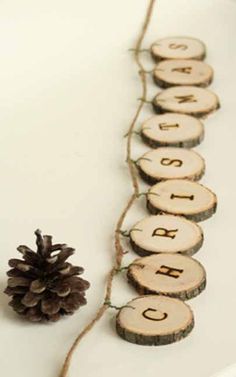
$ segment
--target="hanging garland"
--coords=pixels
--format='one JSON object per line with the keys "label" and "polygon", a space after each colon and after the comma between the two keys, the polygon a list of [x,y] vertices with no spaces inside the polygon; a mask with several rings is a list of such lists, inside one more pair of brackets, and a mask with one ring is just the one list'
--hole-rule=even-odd
{"label": "hanging garland", "polygon": [[[117,309],[116,325],[117,333],[124,339],[135,344],[156,345],[169,344],[185,337],[190,333],[194,325],[194,318],[192,310],[184,301],[201,293],[206,285],[206,273],[204,267],[191,256],[201,248],[203,241],[203,231],[196,222],[207,219],[215,213],[217,201],[215,194],[210,190],[197,182],[205,172],[205,161],[197,152],[187,149],[198,145],[204,138],[204,126],[198,118],[205,116],[218,108],[219,104],[217,96],[206,88],[213,80],[213,69],[202,61],[206,54],[205,45],[197,39],[184,37],[165,38],[154,43],[148,51],[157,63],[156,67],[151,71],[155,83],[165,89],[154,97],[152,104],[154,111],[158,114],[145,121],[139,134],[145,143],[154,149],[146,153],[135,162],[132,158],[132,143],[136,128],[137,122],[145,104],[150,102],[147,97],[147,74],[141,60],[142,44],[153,13],[155,0],[150,0],[148,6],[143,26],[133,52],[138,69],[142,91],[140,101],[127,133],[126,152],[126,159],[130,175],[133,191],[118,220],[115,232],[115,258],[113,266],[108,274],[104,301],[91,321],[76,338],[65,359],[61,372],[59,377],[67,377],[73,352],[84,337],[102,317],[108,308]],[[120,308],[111,304],[111,296],[114,278],[122,269],[127,269],[127,279],[141,295]],[[151,215],[139,221],[127,232],[122,231],[123,224],[129,211],[141,195],[145,195],[148,209]],[[123,236],[127,236],[133,249],[141,258],[135,260],[127,267],[122,267],[123,258],[125,253],[122,240]],[[152,186],[147,193],[140,193],[139,176]]]}

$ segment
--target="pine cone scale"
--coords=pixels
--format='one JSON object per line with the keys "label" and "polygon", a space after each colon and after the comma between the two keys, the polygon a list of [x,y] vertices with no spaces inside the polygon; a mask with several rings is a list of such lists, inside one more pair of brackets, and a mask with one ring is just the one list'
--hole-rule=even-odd
{"label": "pine cone scale", "polygon": [[8,286],[4,291],[7,295],[12,296],[21,294],[22,295],[26,294],[28,290],[27,287],[16,287],[12,288]]}
{"label": "pine cone scale", "polygon": [[8,279],[8,285],[10,288],[19,287],[17,286],[23,287],[27,287],[29,286],[31,282],[30,279],[29,279],[22,277],[12,277]]}
{"label": "pine cone scale", "polygon": [[60,299],[58,297],[54,297],[54,299],[49,298],[49,299],[42,300],[41,305],[41,311],[45,314],[52,315],[58,313],[61,307],[60,303]]}
{"label": "pine cone scale", "polygon": [[78,307],[86,304],[87,302],[87,301],[84,296],[79,294],[80,293],[72,293],[71,295],[63,300],[61,304],[61,307],[65,310],[69,312],[71,312],[75,311]]}
{"label": "pine cone scale", "polygon": [[15,296],[15,298],[14,298],[10,301],[9,305],[13,307],[15,311],[16,311],[20,314],[24,312],[26,310],[25,307],[21,302],[21,296]]}
{"label": "pine cone scale", "polygon": [[41,293],[45,291],[46,290],[46,286],[45,282],[44,282],[40,280],[33,280],[31,283],[30,287],[30,291],[34,293]]}
{"label": "pine cone scale", "polygon": [[24,306],[28,307],[32,307],[36,306],[42,297],[41,295],[35,294],[29,291],[29,292],[26,293],[22,299],[21,302]]}

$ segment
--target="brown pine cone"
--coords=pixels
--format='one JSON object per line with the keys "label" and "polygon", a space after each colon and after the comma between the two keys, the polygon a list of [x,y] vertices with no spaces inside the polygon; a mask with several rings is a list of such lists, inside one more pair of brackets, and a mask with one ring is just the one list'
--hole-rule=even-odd
{"label": "brown pine cone", "polygon": [[12,268],[6,273],[9,277],[7,287],[4,292],[13,298],[9,304],[19,314],[34,322],[57,321],[62,315],[71,314],[81,306],[86,304],[85,292],[90,286],[89,282],[77,276],[83,273],[84,269],[81,267],[76,267],[65,261],[74,253],[74,250],[65,244],[52,244],[52,237],[47,235],[42,236],[40,231],[36,229],[35,236],[36,234],[37,253],[26,246],[21,245],[17,249],[23,256],[23,260],[19,259],[9,259],[9,266]]}

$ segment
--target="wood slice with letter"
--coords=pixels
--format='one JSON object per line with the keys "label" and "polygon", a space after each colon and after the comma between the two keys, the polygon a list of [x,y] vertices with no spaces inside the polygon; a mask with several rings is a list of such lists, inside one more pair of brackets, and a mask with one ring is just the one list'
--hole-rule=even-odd
{"label": "wood slice with letter", "polygon": [[141,345],[163,345],[172,343],[180,340],[188,335],[194,327],[194,319],[193,314],[189,306],[181,300],[164,296],[152,295],[138,297],[131,301],[124,307],[120,309],[116,318],[116,325],[117,333],[124,339],[129,342]]}
{"label": "wood slice with letter", "polygon": [[166,88],[171,86],[182,85],[188,85],[206,87],[212,82],[213,78],[213,69],[207,64],[205,62],[193,60],[164,60],[159,63],[154,69],[153,74],[153,78],[156,84],[162,88]]}
{"label": "wood slice with letter", "polygon": [[174,112],[181,113],[198,117],[204,116],[214,111],[219,108],[219,101],[217,96],[212,92],[206,89],[193,86],[175,86],[164,90],[154,97],[153,104],[154,110],[158,113],[170,112]]}
{"label": "wood slice with letter", "polygon": [[154,60],[158,61],[166,59],[189,59],[204,60],[206,53],[206,49],[204,43],[197,39],[189,37],[167,37],[157,41],[151,45],[151,54]]}
{"label": "wood slice with letter", "polygon": [[203,140],[204,136],[204,129],[203,125],[200,120],[188,115],[175,113],[165,113],[165,114],[153,116],[143,123],[141,131],[141,136],[145,143],[146,143],[153,148],[156,148],[162,146],[180,147],[191,148],[199,144]]}
{"label": "wood slice with letter", "polygon": [[203,232],[199,225],[183,217],[171,215],[156,215],[154,216],[149,216],[136,223],[130,231],[130,242],[134,251],[141,256],[145,256],[160,253],[179,253],[187,255],[192,255],[198,251],[201,247],[203,242]]}
{"label": "wood slice with letter", "polygon": [[174,179],[172,180],[164,181],[152,186],[148,192],[147,199],[147,207],[152,214],[158,214],[159,211],[178,215],[182,215],[194,221],[202,221],[213,215],[216,211],[217,201],[216,195],[210,190],[201,184],[181,179]]}
{"label": "wood slice with letter", "polygon": [[204,289],[206,285],[206,273],[204,267],[199,262],[192,258],[178,254],[157,254],[135,260],[129,267],[127,275],[129,281],[141,295],[146,294],[159,294],[182,299],[183,300],[191,299],[201,293]]}
{"label": "wood slice with letter", "polygon": [[179,148],[167,147],[159,148],[146,153],[139,159],[137,164],[139,172],[141,176],[146,182],[150,184],[154,184],[160,181],[170,179],[180,178],[184,178],[192,180],[199,180],[203,176],[205,169],[205,163],[203,158],[196,152],[192,150]]}

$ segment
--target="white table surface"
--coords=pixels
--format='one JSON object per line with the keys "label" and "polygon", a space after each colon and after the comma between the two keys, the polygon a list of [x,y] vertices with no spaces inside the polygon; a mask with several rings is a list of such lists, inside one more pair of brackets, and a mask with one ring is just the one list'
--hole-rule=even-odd
{"label": "white table surface", "polygon": [[[0,367],[2,377],[53,377],[57,375],[65,354],[75,336],[93,315],[103,298],[105,275],[110,267],[113,253],[113,233],[116,220],[131,191],[130,183],[125,164],[125,141],[123,137],[137,104],[136,98],[140,97],[140,85],[131,54],[127,50],[132,47],[142,22],[147,0],[94,1],[72,0],[11,1],[1,0],[0,5],[0,183],[0,207],[1,293],[6,284],[7,260],[12,257],[17,257],[16,246],[22,243],[34,246],[34,230],[39,227],[43,232],[54,235],[56,242],[66,242],[78,250],[72,261],[87,268],[84,276],[93,283],[88,295],[88,305],[71,317],[51,325],[40,325],[27,323],[18,318],[7,305],[8,297],[0,293]],[[213,218],[202,223],[205,235],[205,244],[196,256],[205,266],[208,274],[208,284],[205,292],[189,302],[195,313],[196,326],[192,334],[179,343],[157,348],[137,346],[124,341],[117,336],[114,329],[114,312],[110,309],[102,320],[80,345],[74,356],[69,377],[102,377],[127,375],[134,377],[170,377],[174,375],[184,377],[208,377],[230,364],[236,362],[236,302],[235,287],[236,283],[235,210],[236,188],[236,126],[235,76],[236,58],[236,2],[232,0],[159,0],[145,43],[146,48],[157,38],[172,35],[188,35],[202,39],[208,46],[207,62],[215,68],[215,80],[211,87],[220,97],[222,109],[204,121],[206,129],[205,141],[196,149],[206,158],[207,173],[201,181],[217,193],[219,201],[218,213]],[[120,306],[137,295],[126,282],[124,275],[116,280],[112,302]],[[126,224],[127,228],[146,214],[143,198],[128,217]],[[134,139],[134,158],[149,149],[138,140]],[[159,90],[149,79],[149,98]],[[152,111],[147,105],[139,121],[149,117]],[[136,256],[132,251],[124,260],[125,265]],[[153,65],[150,59],[145,58],[147,69]]]}

